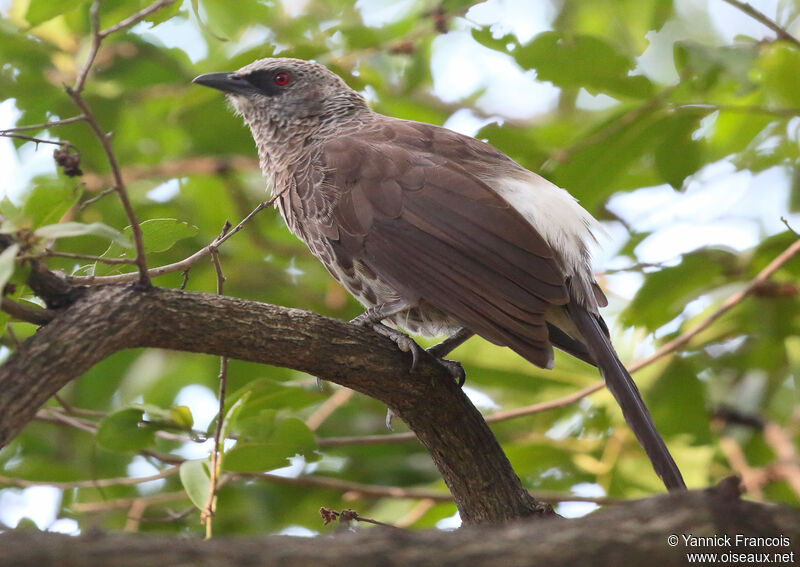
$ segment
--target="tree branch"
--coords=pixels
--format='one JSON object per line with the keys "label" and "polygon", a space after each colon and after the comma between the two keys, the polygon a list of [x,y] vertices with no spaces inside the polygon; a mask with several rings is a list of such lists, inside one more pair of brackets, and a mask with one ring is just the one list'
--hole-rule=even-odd
{"label": "tree branch", "polygon": [[[684,567],[687,563],[687,553],[781,553],[782,563],[792,564],[800,554],[800,512],[791,508],[743,501],[718,491],[697,491],[639,500],[569,521],[555,519],[502,526],[467,527],[453,532],[434,530],[418,532],[382,528],[337,533],[331,537],[303,538],[276,536],[257,538],[217,538],[207,542],[197,539],[139,535],[135,536],[93,534],[81,537],[28,530],[0,533],[0,545],[5,563],[17,567],[62,567],[65,559],[85,567],[137,567],[148,564],[189,565],[200,567],[277,567],[365,565],[432,567],[489,567],[536,564],[551,567],[597,567],[613,565],[657,565],[661,567]],[[686,545],[682,534],[730,538],[733,543],[738,536],[769,538],[773,545],[702,547]],[[669,545],[668,536],[678,536],[678,545]],[[753,564],[745,559],[740,564]]]}
{"label": "tree branch", "polygon": [[304,311],[278,307],[228,297],[155,288],[145,291],[129,286],[106,286],[88,289],[82,297],[20,346],[0,369],[0,445],[5,445],[59,389],[105,358],[122,349],[148,347],[212,354],[296,369],[340,384],[386,403],[412,429],[431,454],[455,500],[465,524],[495,522],[551,513],[550,507],[534,500],[525,490],[482,417],[444,368],[424,355],[415,374],[409,374],[409,354],[398,351],[394,343],[366,330]]}

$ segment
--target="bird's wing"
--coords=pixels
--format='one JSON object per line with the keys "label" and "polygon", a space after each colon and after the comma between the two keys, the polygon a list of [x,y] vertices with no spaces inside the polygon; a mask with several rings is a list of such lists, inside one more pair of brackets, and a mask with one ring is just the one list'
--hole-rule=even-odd
{"label": "bird's wing", "polygon": [[[327,143],[324,150],[326,184],[337,188],[342,196],[321,229],[344,256],[357,259],[411,302],[423,301],[447,313],[478,334],[495,343],[508,346],[539,366],[552,367],[553,355],[544,314],[549,307],[565,305],[569,300],[565,277],[552,250],[535,228],[504,200],[471,168],[495,165],[498,175],[512,174],[514,163],[492,148],[445,130],[396,120],[353,136],[342,136]],[[437,143],[435,136],[449,136]]]}

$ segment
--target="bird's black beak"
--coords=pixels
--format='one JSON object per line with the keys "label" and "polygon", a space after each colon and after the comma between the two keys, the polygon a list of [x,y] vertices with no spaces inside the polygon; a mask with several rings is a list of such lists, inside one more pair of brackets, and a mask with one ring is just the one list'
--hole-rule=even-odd
{"label": "bird's black beak", "polygon": [[252,93],[254,89],[253,85],[244,79],[230,72],[218,72],[214,73],[209,73],[201,75],[193,79],[193,83],[209,87],[229,93],[242,94],[247,94]]}

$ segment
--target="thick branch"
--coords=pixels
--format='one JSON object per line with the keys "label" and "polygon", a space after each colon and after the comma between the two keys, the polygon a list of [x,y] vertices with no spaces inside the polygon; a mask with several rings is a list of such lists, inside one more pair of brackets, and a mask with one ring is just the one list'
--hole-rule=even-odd
{"label": "thick branch", "polygon": [[132,286],[95,287],[27,341],[0,368],[0,446],[5,445],[59,389],[109,355],[126,348],[151,347],[211,354],[297,369],[335,382],[385,402],[416,434],[429,451],[451,491],[465,523],[496,522],[549,512],[549,507],[537,502],[525,491],[485,421],[445,370],[426,356],[414,374],[409,374],[410,356],[397,350],[394,343],[362,329],[308,312],[226,297],[164,289],[139,290]]}
{"label": "thick branch", "polygon": [[[11,531],[0,535],[4,564],[20,567],[63,567],[65,557],[73,564],[88,567],[138,567],[151,564],[188,565],[199,567],[278,567],[365,565],[432,567],[473,567],[543,565],[550,567],[592,567],[626,565],[684,566],[688,564],[687,553],[698,552],[750,554],[760,553],[781,554],[783,564],[794,564],[800,555],[800,513],[790,508],[746,502],[711,491],[662,496],[629,503],[575,520],[554,519],[503,526],[466,528],[453,532],[436,531],[412,532],[394,529],[370,529],[355,533],[341,533],[334,537],[304,538],[277,536],[262,538],[219,538],[208,541],[163,537],[90,535],[78,537],[35,531]],[[686,545],[682,535],[729,537],[732,544],[709,547]],[[772,545],[735,545],[737,536],[769,538]],[[728,564],[776,564],[780,562],[744,559],[718,562]],[[672,535],[678,536],[678,545],[670,546],[667,538]]]}

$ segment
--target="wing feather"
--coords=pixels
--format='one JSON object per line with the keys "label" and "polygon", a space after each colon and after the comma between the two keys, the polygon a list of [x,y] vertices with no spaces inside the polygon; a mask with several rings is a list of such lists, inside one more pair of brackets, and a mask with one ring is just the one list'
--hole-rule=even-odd
{"label": "wing feather", "polygon": [[[425,137],[425,130],[401,122],[396,133],[385,127],[351,137],[338,139],[325,147],[326,185],[344,189],[325,226],[326,234],[339,233],[339,240],[330,240],[334,251],[362,263],[413,304],[430,304],[483,337],[498,344],[507,345],[537,365],[551,367],[553,354],[544,313],[551,307],[565,305],[569,300],[564,274],[555,259],[552,250],[535,228],[489,186],[487,176],[471,173],[472,145],[464,145],[460,160],[452,139],[447,138],[449,156],[431,152],[435,144]],[[497,176],[512,174],[506,158],[498,154]],[[482,165],[495,154],[483,153],[479,156]],[[330,224],[340,227],[338,231],[329,230]]]}

